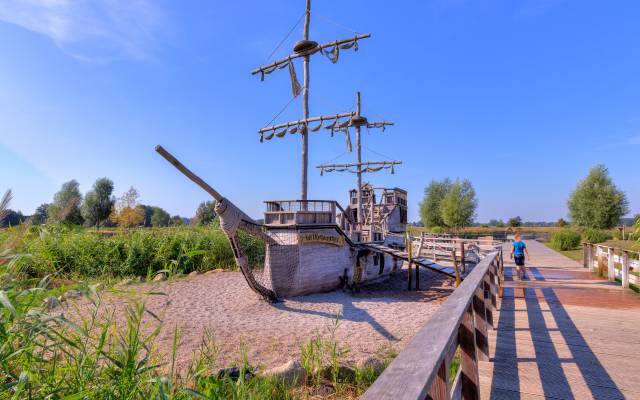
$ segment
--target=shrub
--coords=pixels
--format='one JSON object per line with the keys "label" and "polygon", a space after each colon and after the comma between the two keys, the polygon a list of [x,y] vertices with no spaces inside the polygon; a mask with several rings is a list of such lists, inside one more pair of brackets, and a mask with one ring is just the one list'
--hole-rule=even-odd
{"label": "shrub", "polygon": [[554,249],[563,251],[568,250],[574,249],[580,245],[581,239],[580,234],[574,231],[567,230],[555,232],[550,239],[550,244]]}
{"label": "shrub", "polygon": [[437,226],[431,228],[431,232],[435,234],[440,234],[444,233],[444,231],[443,227]]}
{"label": "shrub", "polygon": [[587,229],[582,232],[582,240],[586,242],[593,243],[601,243],[606,241],[612,238],[611,234],[606,231],[595,229]]}

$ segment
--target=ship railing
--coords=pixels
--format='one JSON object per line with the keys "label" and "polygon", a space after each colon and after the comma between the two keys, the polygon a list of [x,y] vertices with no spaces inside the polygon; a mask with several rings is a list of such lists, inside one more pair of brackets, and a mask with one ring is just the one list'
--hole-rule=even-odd
{"label": "ship railing", "polygon": [[[480,262],[461,284],[438,309],[424,326],[390,364],[361,398],[365,400],[415,400],[428,398],[433,399],[480,399],[480,382],[478,369],[479,361],[489,360],[488,330],[494,328],[494,316],[497,309],[497,297],[503,277],[503,267],[502,250],[491,253]],[[455,359],[459,363],[459,368],[452,367]]]}
{"label": "ship railing", "polygon": [[336,224],[336,202],[331,200],[271,200],[265,201],[267,209],[265,213],[265,225],[319,225]]}

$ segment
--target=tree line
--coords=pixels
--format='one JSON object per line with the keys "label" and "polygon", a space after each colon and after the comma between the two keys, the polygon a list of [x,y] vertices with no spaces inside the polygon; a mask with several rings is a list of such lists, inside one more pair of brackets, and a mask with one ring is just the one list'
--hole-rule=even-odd
{"label": "tree line", "polygon": [[[37,207],[31,218],[31,223],[37,225],[47,223],[56,223],[88,226],[97,228],[118,226],[123,228],[142,227],[158,227],[177,226],[189,223],[196,225],[207,225],[212,223],[216,216],[213,200],[200,203],[193,218],[189,219],[176,215],[171,216],[167,211],[160,207],[140,203],[138,192],[133,186],[116,198],[113,194],[114,184],[109,178],[99,178],[94,183],[91,190],[82,195],[77,180],[71,180],[64,183],[59,191],[55,194],[51,203],[44,203]],[[28,218],[19,211],[8,210],[0,221],[0,227],[16,226]]]}
{"label": "tree line", "polygon": [[[616,186],[612,180],[606,167],[600,164],[591,168],[587,176],[579,182],[567,201],[569,221],[561,218],[551,225],[562,227],[572,225],[579,228],[592,229],[611,229],[621,223],[621,218],[629,212],[628,200],[625,193]],[[462,181],[446,178],[440,181],[433,179],[426,188],[423,200],[420,204],[420,214],[422,225],[429,227],[445,227],[457,229],[473,225],[477,203],[474,190],[470,181],[466,179]],[[523,222],[520,216],[511,217],[506,221],[493,219],[486,226],[501,227],[541,226],[530,222]],[[640,225],[640,214],[636,214],[634,220]]]}

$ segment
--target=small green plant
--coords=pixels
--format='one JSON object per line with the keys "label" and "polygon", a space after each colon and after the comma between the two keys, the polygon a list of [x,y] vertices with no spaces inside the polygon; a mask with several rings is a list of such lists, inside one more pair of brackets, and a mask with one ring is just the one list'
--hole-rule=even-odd
{"label": "small green plant", "polygon": [[581,237],[583,241],[590,243],[602,243],[612,238],[612,236],[609,232],[597,229],[585,229],[582,233]]}
{"label": "small green plant", "polygon": [[444,228],[439,226],[435,226],[431,228],[431,232],[435,234],[440,234],[444,233]]}
{"label": "small green plant", "polygon": [[557,250],[564,251],[574,249],[580,246],[581,240],[580,234],[574,231],[568,230],[564,230],[553,233],[550,239],[550,243],[551,247]]}

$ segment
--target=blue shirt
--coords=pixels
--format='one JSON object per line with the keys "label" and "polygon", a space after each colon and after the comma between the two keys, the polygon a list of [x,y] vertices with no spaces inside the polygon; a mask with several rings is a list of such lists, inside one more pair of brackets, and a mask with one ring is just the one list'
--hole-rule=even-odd
{"label": "blue shirt", "polygon": [[515,241],[514,243],[513,241],[514,255],[524,255],[524,250],[526,247],[525,243],[521,241]]}

